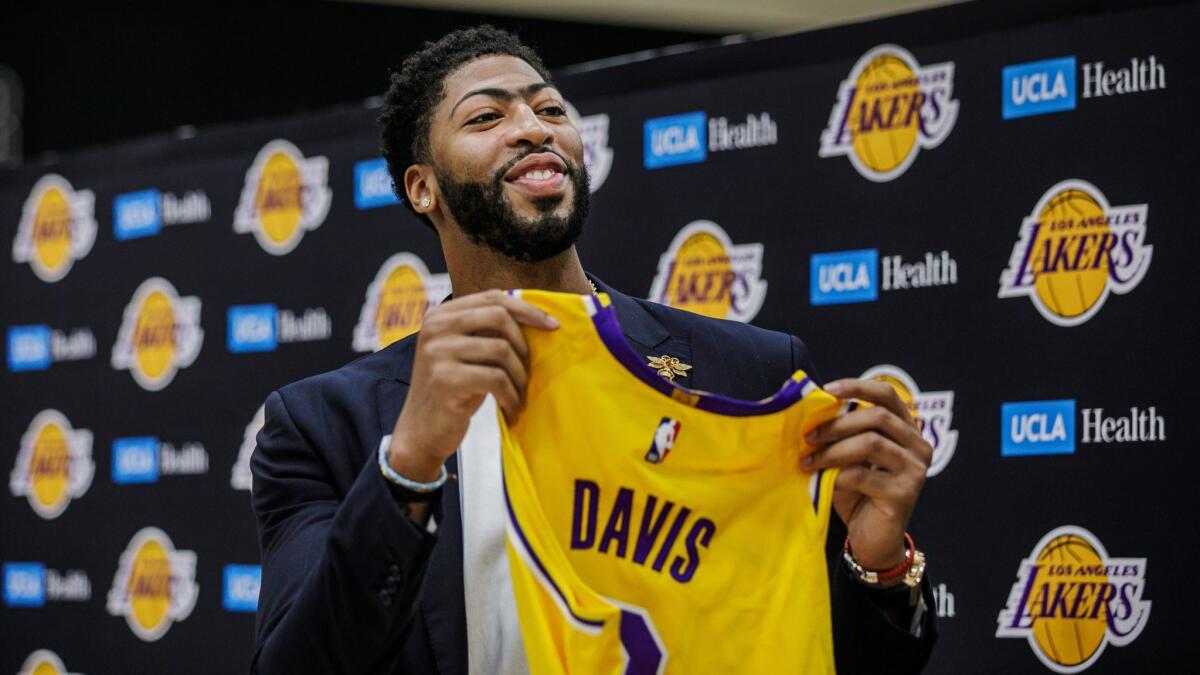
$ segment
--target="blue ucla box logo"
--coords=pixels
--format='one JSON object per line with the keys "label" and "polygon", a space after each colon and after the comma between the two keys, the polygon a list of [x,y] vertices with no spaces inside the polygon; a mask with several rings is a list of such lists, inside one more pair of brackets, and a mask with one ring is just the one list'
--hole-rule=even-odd
{"label": "blue ucla box logo", "polygon": [[706,116],[704,112],[692,112],[678,115],[649,119],[644,122],[644,165],[647,170],[676,165],[703,162],[707,155],[707,135]]}
{"label": "blue ucla box logo", "polygon": [[236,612],[255,612],[257,608],[261,579],[261,565],[243,565],[231,564],[224,567],[223,578],[223,606],[227,611]]}
{"label": "blue ucla box logo", "polygon": [[1046,401],[1004,403],[1001,407],[1001,456],[1016,456],[1058,454],[1073,454],[1075,450],[1075,400],[1052,400]]}
{"label": "blue ucla box logo", "polygon": [[43,607],[45,603],[45,567],[42,563],[28,562],[15,562],[3,564],[4,586],[4,600],[6,605],[10,607]]}
{"label": "blue ucla box logo", "polygon": [[278,345],[276,330],[277,307],[271,304],[253,305],[233,306],[228,309],[227,338],[227,347],[230,352],[237,353],[273,351]]}
{"label": "blue ucla box logo", "polygon": [[153,483],[159,479],[159,441],[155,436],[135,437],[115,438],[112,444],[112,462],[111,473],[113,482],[120,485]]}
{"label": "blue ucla box logo", "polygon": [[810,261],[810,302],[814,305],[820,305],[875,301],[878,296],[878,249],[859,250],[825,253],[812,255]]}
{"label": "blue ucla box logo", "polygon": [[1076,59],[1072,56],[1021,64],[1005,67],[1002,72],[1002,119],[1010,119],[1074,109],[1076,105]]}
{"label": "blue ucla box logo", "polygon": [[381,158],[356,162],[354,166],[354,204],[359,210],[397,204],[399,200],[393,191],[391,177],[387,169],[386,160]]}
{"label": "blue ucla box logo", "polygon": [[9,370],[13,372],[39,370],[50,368],[52,358],[51,345],[51,331],[48,325],[11,326],[7,332],[7,361]]}
{"label": "blue ucla box logo", "polygon": [[113,201],[113,210],[114,237],[118,240],[125,240],[159,234],[162,227],[161,194],[156,188],[118,195]]}

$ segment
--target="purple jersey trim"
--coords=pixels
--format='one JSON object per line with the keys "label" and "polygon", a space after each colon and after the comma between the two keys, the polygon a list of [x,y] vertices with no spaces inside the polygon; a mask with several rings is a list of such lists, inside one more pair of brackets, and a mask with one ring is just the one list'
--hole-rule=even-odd
{"label": "purple jersey trim", "polygon": [[507,478],[503,477],[503,485],[506,505],[510,523],[520,539],[522,546],[561,601],[563,606],[577,622],[598,628],[604,626],[604,620],[589,620],[574,613],[563,592],[555,582],[531,545],[522,529],[511,502],[507,488]]}
{"label": "purple jersey trim", "polygon": [[613,306],[599,306],[592,318],[597,332],[602,342],[613,357],[629,372],[643,382],[666,396],[674,398],[671,392],[678,391],[697,399],[693,407],[718,414],[730,416],[753,416],[771,414],[782,410],[803,398],[805,388],[812,381],[807,376],[801,381],[790,379],[771,397],[758,401],[748,401],[729,398],[716,394],[688,389],[658,375],[645,364],[642,359],[628,344],[621,330]]}

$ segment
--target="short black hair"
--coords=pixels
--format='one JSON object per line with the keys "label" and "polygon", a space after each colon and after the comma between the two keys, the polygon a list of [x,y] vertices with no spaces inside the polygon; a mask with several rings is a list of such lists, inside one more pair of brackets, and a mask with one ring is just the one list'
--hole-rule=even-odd
{"label": "short black hair", "polygon": [[[403,175],[410,165],[429,161],[431,157],[429,134],[431,113],[443,98],[445,78],[464,64],[481,57],[493,55],[509,55],[525,60],[548,84],[551,79],[548,71],[535,51],[510,32],[485,24],[474,27],[453,31],[435,42],[426,42],[422,49],[408,56],[390,76],[390,85],[385,95],[381,113],[377,120],[381,136],[381,150],[393,182],[393,190],[409,210],[414,210],[404,191]],[[433,227],[428,217],[417,214],[428,225]]]}

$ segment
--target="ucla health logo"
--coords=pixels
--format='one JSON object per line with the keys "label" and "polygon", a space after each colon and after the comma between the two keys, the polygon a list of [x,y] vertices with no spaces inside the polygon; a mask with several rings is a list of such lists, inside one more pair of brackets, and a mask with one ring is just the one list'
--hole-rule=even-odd
{"label": "ucla health logo", "polygon": [[198,586],[195,580],[197,558],[193,551],[177,550],[166,533],[156,527],[146,527],[136,533],[121,556],[107,600],[107,611],[114,616],[124,616],[130,628],[137,637],[145,641],[155,641],[162,637],[173,623],[186,619],[193,610],[198,594]]}
{"label": "ucla health logo", "polygon": [[744,122],[731,122],[727,117],[719,116],[710,118],[703,112],[692,112],[682,114],[650,119],[644,121],[644,166],[648,169],[702,162],[706,160],[708,153],[776,145],[778,141],[777,125],[766,111],[757,115],[747,114]]}
{"label": "ucla health logo", "polygon": [[920,150],[937,148],[950,133],[956,121],[959,104],[953,97],[954,63],[948,62],[921,67],[908,50],[896,45],[886,44],[875,47],[861,57],[841,85],[826,128],[822,133],[819,157],[846,156],[863,177],[876,182],[890,181],[903,174],[916,158]]}
{"label": "ucla health logo", "polygon": [[451,291],[449,274],[431,274],[421,259],[409,252],[396,253],[385,261],[367,290],[365,301],[353,334],[353,349],[358,352],[377,351],[419,330],[426,311],[441,302]]}
{"label": "ucla health logo", "polygon": [[44,607],[46,603],[62,601],[79,602],[91,600],[91,582],[83,570],[68,570],[64,572],[55,569],[47,568],[42,562],[6,562],[3,564],[4,602],[8,607]]}
{"label": "ucla health logo", "polygon": [[68,673],[67,669],[60,657],[52,651],[44,649],[38,649],[29,655],[23,663],[21,669],[17,675],[80,675],[77,673]]}
{"label": "ucla health logo", "polygon": [[68,331],[54,329],[44,324],[14,326],[7,328],[7,361],[8,369],[13,372],[45,370],[54,362],[83,360],[93,358],[96,354],[96,340],[91,330],[87,328],[79,328]]}
{"label": "ucla health logo", "polygon": [[1002,119],[1010,119],[1074,109],[1076,105],[1075,57],[1071,56],[1004,67],[1002,74]]}
{"label": "ucla health logo", "polygon": [[1113,558],[1093,533],[1079,526],[1067,525],[1051,530],[1035,545],[1030,556],[1021,562],[1005,608],[998,614],[996,636],[1000,638],[1024,638],[1043,665],[1056,673],[1080,673],[1096,663],[1108,645],[1125,646],[1137,639],[1147,623],[1152,601],[1141,599],[1145,590],[1147,558]]}
{"label": "ucla health logo", "polygon": [[222,605],[226,611],[235,612],[255,612],[257,608],[261,582],[261,566],[254,565],[230,564],[224,566],[223,575],[223,590]]}
{"label": "ucla health logo", "polygon": [[907,260],[899,254],[880,256],[876,248],[813,254],[810,259],[810,302],[814,305],[838,304],[876,301],[881,291],[898,291],[958,284],[957,263],[946,250],[936,253],[927,251],[918,260]]}
{"label": "ucla health logo", "polygon": [[114,237],[118,240],[127,240],[160,234],[163,225],[191,224],[207,221],[211,216],[211,204],[206,194],[201,190],[187,191],[182,198],[170,192],[164,193],[154,188],[118,195],[113,201],[113,219]]}
{"label": "ucla health logo", "polygon": [[305,158],[296,146],[285,140],[279,139],[270,142],[260,150],[246,175],[246,180],[238,206],[235,212],[233,228],[236,233],[252,233],[264,250],[273,255],[284,255],[295,249],[306,231],[314,230],[322,224],[329,210],[332,194],[328,184],[328,159],[322,156]]}
{"label": "ucla health logo", "polygon": [[181,297],[170,282],[160,277],[152,277],[139,285],[124,312],[123,319],[112,353],[112,368],[119,370],[128,369],[138,384],[149,391],[160,391],[171,382],[179,369],[190,366],[196,359],[203,342],[203,332],[200,326],[201,300],[194,296]]}
{"label": "ucla health logo", "polygon": [[648,299],[666,305],[710,317],[750,322],[760,310],[767,291],[767,281],[761,278],[763,249],[762,243],[734,244],[728,235],[717,223],[705,219],[690,223],[679,231],[660,258],[657,272],[651,287]]}
{"label": "ucla health logo", "polygon": [[114,483],[120,485],[156,483],[162,475],[199,475],[208,472],[209,456],[201,442],[185,442],[178,445],[161,441],[155,436],[117,437],[112,444],[111,476]]}
{"label": "ucla health logo", "polygon": [[381,158],[356,162],[353,169],[355,190],[354,195],[354,202],[357,209],[362,210],[398,204],[399,200],[393,189],[393,182],[387,167],[386,160]]}
{"label": "ucla health logo", "polygon": [[252,475],[250,467],[250,462],[254,449],[257,445],[256,436],[265,424],[265,405],[260,405],[252,419],[245,427],[242,440],[236,460],[231,472],[231,487],[238,490],[250,490],[252,486]]}
{"label": "ucla health logo", "polygon": [[568,102],[566,106],[568,115],[579,131],[584,152],[584,162],[589,178],[589,192],[594,193],[603,185],[611,169],[615,151],[609,146],[609,117],[606,113],[583,116]]}
{"label": "ucla health logo", "polygon": [[1001,456],[1043,455],[1050,454],[1072,454],[1075,450],[1075,400],[1048,400],[1026,402],[1004,403],[1001,407]]}
{"label": "ucla health logo", "polygon": [[894,365],[884,364],[869,369],[861,375],[861,379],[871,379],[887,383],[892,386],[905,404],[925,439],[933,449],[933,456],[926,476],[936,476],[947,466],[954,454],[957,445],[958,431],[951,428],[953,417],[954,391],[932,391],[922,392],[906,371]]}
{"label": "ucla health logo", "polygon": [[272,304],[230,306],[227,315],[227,349],[233,353],[274,351],[280,343],[305,342],[327,340],[332,334],[332,323],[324,308],[307,308],[299,315],[289,310],[280,310]]}
{"label": "ucla health logo", "polygon": [[92,453],[93,434],[87,429],[74,429],[67,418],[58,410],[48,409],[36,414],[22,438],[10,479],[10,490],[15,497],[26,497],[34,512],[44,519],[54,519],[63,513],[72,499],[82,497],[91,485],[95,469]]}
{"label": "ucla health logo", "polygon": [[1042,317],[1059,326],[1076,326],[1092,318],[1101,308],[1111,293],[1124,295],[1136,288],[1149,268],[1154,247],[1145,244],[1148,205],[1112,206],[1098,188],[1083,180],[1073,179],[1057,183],[1045,193],[1022,223],[1007,267],[1000,276],[999,298],[1028,297]]}
{"label": "ucla health logo", "polygon": [[13,261],[19,263],[29,263],[36,276],[46,282],[56,282],[66,276],[75,261],[85,257],[93,246],[97,232],[94,208],[94,194],[88,190],[75,190],[65,178],[54,174],[48,174],[37,181],[24,205],[13,246]]}

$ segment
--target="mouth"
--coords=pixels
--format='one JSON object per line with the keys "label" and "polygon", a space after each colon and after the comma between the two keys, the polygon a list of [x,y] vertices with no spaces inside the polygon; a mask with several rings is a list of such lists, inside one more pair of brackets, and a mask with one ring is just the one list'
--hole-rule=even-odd
{"label": "mouth", "polygon": [[556,195],[562,192],[567,182],[567,165],[559,156],[551,152],[529,154],[504,175],[504,181],[535,197]]}

